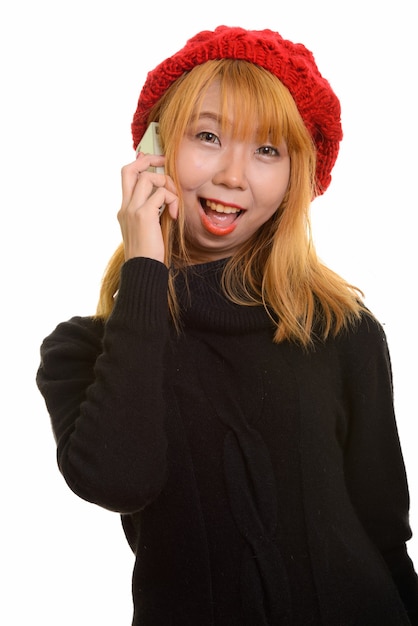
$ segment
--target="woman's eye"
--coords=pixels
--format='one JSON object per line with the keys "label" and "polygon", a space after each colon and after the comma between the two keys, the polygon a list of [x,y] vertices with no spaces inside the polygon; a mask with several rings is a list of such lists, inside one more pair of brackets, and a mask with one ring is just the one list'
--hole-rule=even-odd
{"label": "woman's eye", "polygon": [[219,138],[214,133],[206,131],[203,131],[197,134],[197,138],[205,142],[212,143],[219,143]]}
{"label": "woman's eye", "polygon": [[256,150],[257,153],[264,156],[279,156],[279,151],[275,148],[272,146],[265,145],[267,146],[262,146]]}

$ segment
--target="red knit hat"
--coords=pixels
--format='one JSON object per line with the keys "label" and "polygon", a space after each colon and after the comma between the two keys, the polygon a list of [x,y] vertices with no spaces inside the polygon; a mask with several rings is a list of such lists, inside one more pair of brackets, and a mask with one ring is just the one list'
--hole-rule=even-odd
{"label": "red knit hat", "polygon": [[340,103],[329,84],[322,76],[317,67],[312,53],[301,44],[295,44],[282,38],[279,34],[268,29],[260,31],[251,31],[236,27],[219,26],[213,31],[203,31],[188,40],[184,48],[158,65],[155,69],[149,72],[138,101],[138,105],[132,123],[132,134],[135,149],[145,131],[149,112],[173,82],[184,73],[209,60],[228,58],[245,60],[261,66],[277,77],[289,90],[294,99],[300,114],[313,139],[317,152],[317,167],[316,171],[317,195],[321,195],[329,186],[331,179],[331,172],[337,157],[342,136],[340,117]]}

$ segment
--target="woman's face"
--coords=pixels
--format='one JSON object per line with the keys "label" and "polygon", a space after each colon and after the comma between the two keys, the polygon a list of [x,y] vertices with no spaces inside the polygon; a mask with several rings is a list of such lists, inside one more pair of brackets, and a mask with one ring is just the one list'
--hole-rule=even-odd
{"label": "woman's face", "polygon": [[202,263],[230,256],[272,216],[280,205],[288,187],[290,171],[290,160],[285,141],[277,146],[267,142],[262,144],[256,141],[257,129],[255,120],[253,138],[248,141],[233,139],[230,130],[234,124],[234,119],[221,120],[220,88],[216,82],[208,90],[203,100],[198,119],[192,122],[180,144],[177,162],[177,173],[184,200],[187,245],[192,263]]}

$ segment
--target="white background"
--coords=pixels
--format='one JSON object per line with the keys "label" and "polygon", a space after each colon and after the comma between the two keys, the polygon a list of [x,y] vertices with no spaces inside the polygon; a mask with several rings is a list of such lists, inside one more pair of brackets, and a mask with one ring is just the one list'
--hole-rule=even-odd
{"label": "white background", "polygon": [[[103,269],[120,239],[116,217],[120,196],[120,167],[134,158],[129,126],[146,72],[177,50],[196,32],[223,24],[259,29],[268,27],[295,41],[300,41],[313,51],[320,69],[341,99],[345,134],[330,190],[313,204],[313,222],[316,245],[323,260],[366,293],[366,302],[385,326],[392,355],[398,423],[410,483],[412,527],[418,530],[418,473],[415,438],[417,367],[416,299],[417,127],[415,2],[309,0],[263,3],[214,0],[204,4],[185,1],[97,0],[47,1],[15,0],[2,6],[0,18],[1,92],[0,100],[1,286],[2,437],[1,442],[1,567],[4,571],[0,622],[9,626],[26,624],[128,626],[131,619],[130,581],[133,558],[123,536],[118,516],[84,502],[71,493],[55,466],[55,447],[45,407],[34,383],[41,341],[62,319],[94,312]],[[410,541],[410,554],[418,562],[417,538]]]}

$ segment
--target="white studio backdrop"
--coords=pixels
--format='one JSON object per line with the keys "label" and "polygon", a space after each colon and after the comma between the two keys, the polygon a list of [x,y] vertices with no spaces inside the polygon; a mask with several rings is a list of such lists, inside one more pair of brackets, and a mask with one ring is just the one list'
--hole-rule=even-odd
{"label": "white studio backdrop", "polygon": [[[328,265],[365,291],[366,302],[385,326],[392,355],[398,425],[410,482],[412,527],[418,532],[418,466],[415,452],[417,335],[415,328],[416,295],[417,123],[415,17],[413,0],[336,3],[332,0],[278,1],[263,8],[252,3],[214,0],[207,6],[196,6],[187,1],[148,3],[130,0],[16,1],[0,8],[1,96],[0,104],[2,304],[2,415],[1,470],[3,505],[1,526],[3,585],[0,622],[12,626],[30,623],[66,626],[129,625],[131,617],[130,581],[133,558],[123,536],[118,516],[82,501],[69,491],[58,471],[48,415],[34,382],[41,340],[63,319],[94,312],[103,269],[120,240],[116,216],[120,199],[120,167],[134,158],[129,127],[146,72],[177,50],[196,32],[224,24],[256,29],[271,28],[311,49],[324,76],[328,79],[342,102],[344,137],[330,189],[312,204],[313,232],[319,255]],[[414,536],[408,548],[418,567],[418,542]]]}

